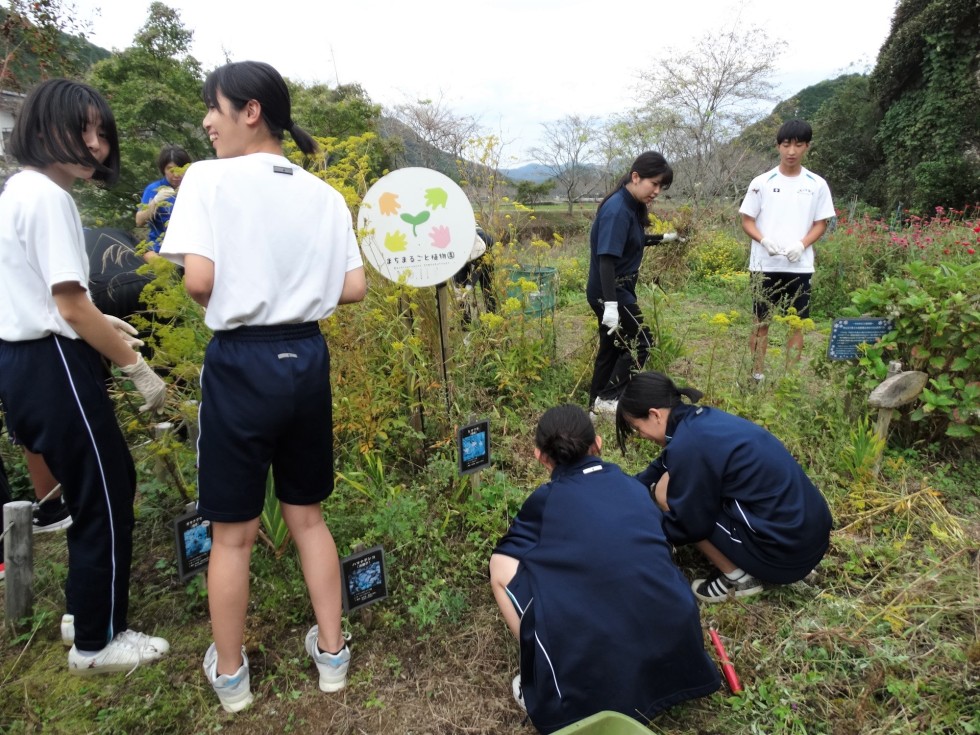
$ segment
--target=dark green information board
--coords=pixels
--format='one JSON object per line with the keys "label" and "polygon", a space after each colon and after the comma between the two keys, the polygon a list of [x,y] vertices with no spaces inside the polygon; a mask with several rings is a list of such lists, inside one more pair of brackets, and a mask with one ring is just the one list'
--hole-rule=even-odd
{"label": "dark green information board", "polygon": [[847,360],[859,358],[858,346],[862,344],[875,344],[879,339],[892,330],[892,323],[890,319],[875,317],[862,317],[860,318],[840,318],[833,321],[828,347],[828,358],[832,360]]}

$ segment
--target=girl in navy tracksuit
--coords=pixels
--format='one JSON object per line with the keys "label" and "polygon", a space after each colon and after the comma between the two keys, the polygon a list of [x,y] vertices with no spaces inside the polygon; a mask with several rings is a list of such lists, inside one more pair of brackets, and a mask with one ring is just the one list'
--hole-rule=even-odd
{"label": "girl in navy tracksuit", "polygon": [[719,673],[706,654],[696,601],[679,569],[672,563],[668,544],[661,527],[661,515],[644,486],[598,456],[602,443],[585,411],[571,404],[550,409],[540,419],[535,436],[535,457],[552,472],[551,480],[531,493],[490,559],[491,587],[504,618],[520,645],[520,675],[514,680],[514,694],[538,730],[547,734],[603,710],[615,710],[646,723],[654,714],[681,701],[706,695],[719,688]]}
{"label": "girl in navy tracksuit", "polygon": [[626,438],[633,432],[664,447],[663,452],[636,478],[654,492],[656,502],[664,512],[663,527],[668,539],[676,545],[693,543],[719,570],[711,578],[694,580],[692,587],[698,599],[711,602],[725,599],[731,594],[744,597],[761,591],[763,582],[786,584],[802,579],[818,564],[828,548],[832,518],[825,499],[781,442],[759,425],[717,409],[682,403],[682,395],[696,403],[704,394],[692,388],[679,389],[666,375],[651,371],[633,376],[617,408],[617,436],[624,451]]}
{"label": "girl in navy tracksuit", "polygon": [[113,362],[132,381],[145,400],[143,410],[160,410],[166,398],[166,385],[132,347],[135,329],[118,319],[102,314],[92,301],[88,289],[90,270],[80,216],[69,192],[78,179],[112,183],[118,178],[120,154],[115,120],[105,100],[90,86],[64,79],[49,79],[36,86],[25,100],[11,133],[10,150],[23,168],[7,180],[0,196],[0,398],[11,433],[22,446],[39,458],[62,483],[63,495],[74,522],[66,534],[69,554],[65,603],[75,625],[62,632],[73,645],[68,655],[69,672],[82,675],[129,670],[163,656],[170,649],[167,640],[132,630],[127,625],[136,479],[133,462],[115,416],[114,405],[107,392],[105,359]]}

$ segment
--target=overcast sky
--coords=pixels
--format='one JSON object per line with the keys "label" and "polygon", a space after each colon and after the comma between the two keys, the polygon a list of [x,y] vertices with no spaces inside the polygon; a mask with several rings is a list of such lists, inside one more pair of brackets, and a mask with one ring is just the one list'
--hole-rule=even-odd
{"label": "overcast sky", "polygon": [[[476,117],[487,132],[498,133],[505,143],[503,167],[527,161],[526,149],[538,143],[542,125],[573,114],[605,117],[632,107],[639,72],[691,47],[706,31],[733,25],[762,27],[771,39],[789,43],[777,63],[779,98],[785,98],[807,86],[843,73],[869,71],[888,32],[897,0],[828,0],[802,4],[778,0],[671,0],[647,3],[614,3],[592,0],[290,0],[280,3],[243,0],[169,0],[194,38],[192,53],[208,71],[228,59],[267,61],[292,80],[310,83],[359,83],[374,102],[387,106],[422,99],[441,99],[453,110]],[[150,0],[74,0],[79,20],[90,23],[89,41],[108,49],[125,49],[146,20]]]}

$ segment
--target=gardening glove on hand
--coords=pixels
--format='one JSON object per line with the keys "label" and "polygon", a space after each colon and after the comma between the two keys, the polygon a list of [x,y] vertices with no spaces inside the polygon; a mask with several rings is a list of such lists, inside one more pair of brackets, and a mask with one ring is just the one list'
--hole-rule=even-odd
{"label": "gardening glove on hand", "polygon": [[604,305],[604,311],[601,324],[609,329],[607,334],[612,334],[618,330],[619,324],[618,302],[612,301],[606,301]]}
{"label": "gardening glove on hand", "polygon": [[137,360],[134,364],[120,367],[123,374],[133,381],[135,386],[146,402],[139,410],[142,413],[150,410],[158,411],[163,407],[166,397],[166,384],[150,367],[138,353]]}
{"label": "gardening glove on hand", "polygon": [[787,248],[785,254],[790,263],[794,263],[800,260],[805,249],[805,247],[801,241],[797,241],[790,244]]}
{"label": "gardening glove on hand", "polygon": [[678,240],[678,234],[675,232],[669,232],[663,234],[662,238],[662,242],[672,242]]}
{"label": "gardening glove on hand", "polygon": [[139,347],[143,346],[144,342],[137,337],[138,333],[135,328],[123,320],[111,315],[105,314],[103,315],[113,328],[115,328],[125,343],[135,351]]}
{"label": "gardening glove on hand", "polygon": [[167,186],[163,186],[158,189],[152,200],[152,204],[158,206],[162,203],[166,202],[166,200],[174,196],[176,192],[172,187]]}
{"label": "gardening glove on hand", "polygon": [[761,241],[762,246],[766,249],[770,256],[776,256],[782,254],[782,247],[775,241],[769,238],[764,237]]}

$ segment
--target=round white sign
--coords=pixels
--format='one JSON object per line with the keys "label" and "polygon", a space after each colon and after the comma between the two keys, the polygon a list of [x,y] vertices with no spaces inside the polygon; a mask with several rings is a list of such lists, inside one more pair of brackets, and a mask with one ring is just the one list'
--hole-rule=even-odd
{"label": "round white sign", "polygon": [[370,188],[361,204],[358,214],[358,234],[364,258],[385,278],[418,287],[436,285],[450,278],[465,265],[473,247],[476,224],[472,207],[462,189],[446,175],[430,169],[414,167],[396,170],[384,176]]}

